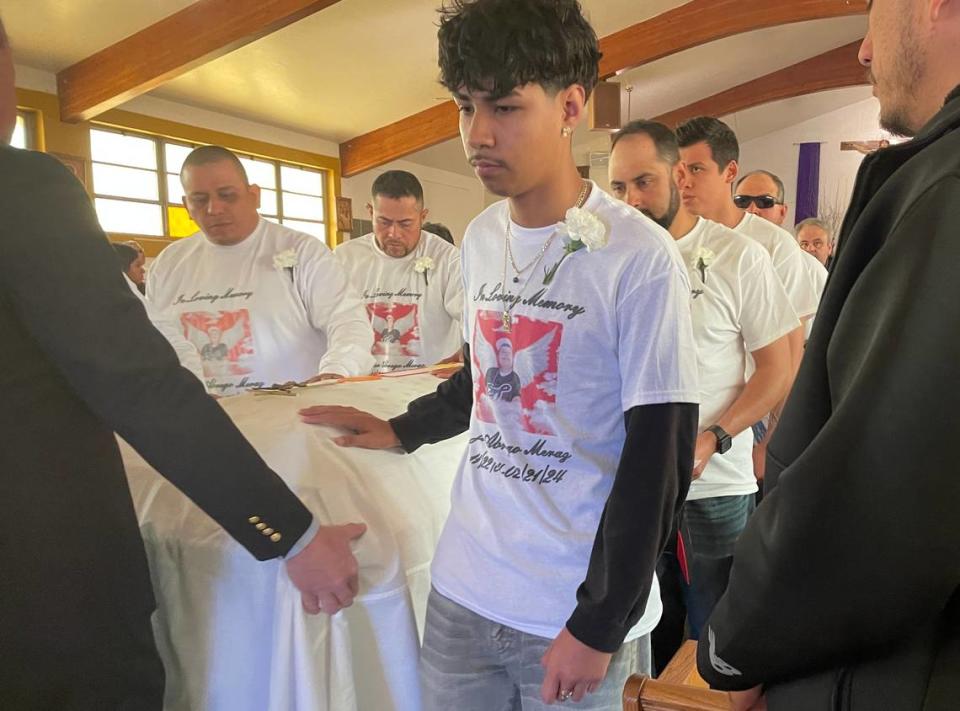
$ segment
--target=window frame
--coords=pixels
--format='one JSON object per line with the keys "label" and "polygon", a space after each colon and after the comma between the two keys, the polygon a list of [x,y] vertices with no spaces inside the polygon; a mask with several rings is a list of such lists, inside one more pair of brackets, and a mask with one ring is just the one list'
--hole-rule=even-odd
{"label": "window frame", "polygon": [[23,119],[25,142],[24,150],[39,150],[38,139],[38,116],[35,110],[17,107],[16,112],[17,118]]}

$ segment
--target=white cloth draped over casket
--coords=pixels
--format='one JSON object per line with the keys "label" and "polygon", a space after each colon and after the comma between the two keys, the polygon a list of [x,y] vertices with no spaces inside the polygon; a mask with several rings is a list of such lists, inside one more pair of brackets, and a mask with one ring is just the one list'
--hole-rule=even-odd
{"label": "white cloth draped over casket", "polygon": [[124,443],[122,449],[131,490],[147,552],[158,608],[153,627],[167,673],[166,711],[352,711],[377,710],[416,711],[420,708],[417,659],[430,580],[428,567],[449,508],[450,489],[465,445],[466,434],[408,455],[399,452],[339,448],[330,441],[336,431],[299,422],[298,409],[321,404],[350,405],[386,418],[403,411],[410,400],[434,390],[439,381],[429,375],[301,389],[295,397],[249,394],[221,401],[226,412],[269,464],[286,481],[323,524],[365,523],[369,529],[354,547],[360,566],[360,592],[353,607],[334,617],[307,617],[280,561],[258,562]]}

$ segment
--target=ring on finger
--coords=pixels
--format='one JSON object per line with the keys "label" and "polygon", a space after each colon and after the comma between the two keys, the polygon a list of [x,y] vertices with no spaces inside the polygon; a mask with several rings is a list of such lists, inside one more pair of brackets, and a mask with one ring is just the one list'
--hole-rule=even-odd
{"label": "ring on finger", "polygon": [[557,699],[561,702],[565,702],[572,698],[574,693],[572,690],[561,690]]}

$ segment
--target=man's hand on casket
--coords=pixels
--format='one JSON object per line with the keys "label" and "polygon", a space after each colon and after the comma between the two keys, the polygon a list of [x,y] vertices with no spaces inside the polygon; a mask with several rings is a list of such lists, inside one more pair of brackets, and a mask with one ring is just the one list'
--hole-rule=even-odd
{"label": "man's hand on casket", "polygon": [[400,447],[401,443],[389,422],[352,407],[334,406],[315,406],[298,411],[304,423],[341,428],[348,430],[352,433],[336,437],[331,441],[342,447],[356,447],[370,449],[387,449]]}
{"label": "man's hand on casket", "polygon": [[301,552],[286,562],[288,575],[301,594],[303,608],[309,614],[317,614],[321,612],[332,615],[344,608],[351,606],[358,589],[358,564],[349,544],[363,535],[367,529],[364,524],[352,523],[340,526],[322,526],[313,539]]}

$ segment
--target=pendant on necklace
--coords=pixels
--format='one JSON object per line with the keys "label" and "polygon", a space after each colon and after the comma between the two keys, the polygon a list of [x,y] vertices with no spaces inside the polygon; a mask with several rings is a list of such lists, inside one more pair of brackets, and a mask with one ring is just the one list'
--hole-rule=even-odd
{"label": "pendant on necklace", "polygon": [[505,311],[502,315],[502,323],[504,331],[508,333],[512,332],[512,321],[511,314]]}

